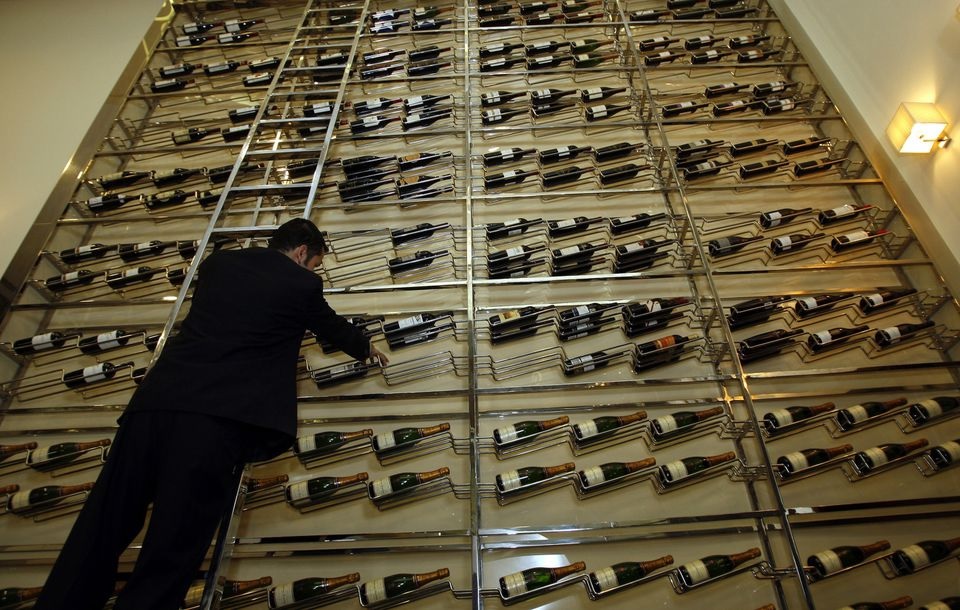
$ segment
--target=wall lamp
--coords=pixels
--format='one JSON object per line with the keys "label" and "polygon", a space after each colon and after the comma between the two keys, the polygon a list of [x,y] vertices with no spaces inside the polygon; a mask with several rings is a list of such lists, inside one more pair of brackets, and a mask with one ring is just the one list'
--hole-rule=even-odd
{"label": "wall lamp", "polygon": [[933,103],[903,102],[900,106],[886,130],[887,136],[900,153],[931,153],[935,147],[945,147],[950,140],[945,134],[948,122]]}

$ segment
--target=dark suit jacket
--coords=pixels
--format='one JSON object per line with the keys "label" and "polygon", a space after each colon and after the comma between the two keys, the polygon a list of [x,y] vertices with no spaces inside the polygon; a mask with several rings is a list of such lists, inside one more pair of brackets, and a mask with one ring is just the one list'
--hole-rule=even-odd
{"label": "dark suit jacket", "polygon": [[264,434],[276,444],[278,435],[289,446],[296,434],[297,413],[296,364],[305,330],[309,329],[357,359],[367,359],[370,347],[368,339],[329,306],[323,295],[323,283],[319,276],[299,266],[281,252],[273,249],[255,248],[214,252],[201,263],[189,312],[181,326],[180,332],[168,341],[161,355],[131,399],[126,412],[146,410],[192,411],[245,423],[275,432]]}

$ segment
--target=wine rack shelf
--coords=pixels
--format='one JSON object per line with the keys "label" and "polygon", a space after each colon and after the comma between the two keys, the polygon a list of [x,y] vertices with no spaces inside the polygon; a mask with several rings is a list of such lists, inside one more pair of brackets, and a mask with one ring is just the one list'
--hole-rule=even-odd
{"label": "wine rack shelf", "polygon": [[[957,593],[955,552],[903,578],[888,552],[817,578],[806,558],[825,549],[886,539],[892,549],[959,536],[959,306],[914,232],[776,12],[777,0],[569,0],[418,3],[412,0],[175,0],[149,51],[133,66],[127,98],[109,102],[113,115],[79,175],[62,178],[73,189],[0,325],[0,446],[24,445],[0,457],[0,501],[3,505],[0,588],[40,586],[69,528],[85,490],[11,513],[12,495],[44,486],[83,484],[102,461],[105,447],[72,453],[54,470],[31,467],[29,444],[99,441],[113,434],[117,415],[189,307],[199,262],[213,250],[262,247],[273,228],[291,217],[309,217],[325,231],[331,248],[321,271],[331,304],[392,357],[389,367],[360,364],[312,336],[304,337],[298,369],[301,432],[296,451],[250,467],[246,476],[272,482],[249,491],[244,482],[215,546],[188,607],[272,607],[270,587],[306,578],[358,572],[351,585],[283,607],[564,608],[657,606],[804,609],[851,605],[851,591],[867,591],[879,601],[910,595],[916,602]],[[363,583],[394,573],[441,574],[450,574],[380,602],[364,597]],[[529,569],[565,567],[578,561],[587,567],[507,596],[498,579]],[[615,583],[594,576],[605,567],[670,555],[676,562]],[[748,548],[738,565],[709,564]],[[398,447],[380,451],[377,439],[398,434]],[[354,434],[326,448],[338,431]]]}

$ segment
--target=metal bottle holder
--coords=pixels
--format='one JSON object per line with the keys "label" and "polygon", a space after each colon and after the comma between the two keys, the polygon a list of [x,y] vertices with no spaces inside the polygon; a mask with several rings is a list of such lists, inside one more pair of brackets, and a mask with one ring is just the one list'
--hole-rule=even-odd
{"label": "metal bottle holder", "polygon": [[389,365],[383,368],[384,381],[390,386],[434,377],[452,372],[458,376],[465,376],[469,367],[469,359],[465,356],[457,356],[449,350],[423,356],[416,359]]}
{"label": "metal bottle holder", "polygon": [[841,464],[840,468],[849,482],[853,483],[885,473],[905,465],[918,462],[918,458],[922,458],[922,453],[915,452],[889,461],[879,467],[875,467],[864,473],[860,472],[854,461],[850,459]]}
{"label": "metal bottle holder", "polygon": [[[26,455],[22,462],[17,462],[0,466],[0,476],[28,471],[48,473],[51,477],[55,478],[102,466],[105,462],[110,448],[109,446],[94,447],[84,450],[60,456],[49,465],[44,467],[28,464]],[[60,467],[55,466],[62,461],[64,464]],[[43,462],[38,465],[43,466]]]}
{"label": "metal bottle holder", "polygon": [[568,485],[573,485],[575,490],[578,483],[579,478],[575,469],[569,472],[558,474],[536,482],[523,485],[515,489],[507,491],[502,491],[494,484],[481,484],[481,497],[495,497],[500,507],[519,501],[531,498]]}
{"label": "metal bottle holder", "polygon": [[396,607],[410,603],[446,592],[450,592],[456,597],[465,599],[469,597],[469,592],[462,593],[455,590],[450,582],[446,581],[431,583],[412,591],[401,594],[376,603],[364,603],[359,596],[359,585],[348,590],[357,596],[358,603],[364,608],[387,609]]}
{"label": "metal bottle holder", "polygon": [[[450,449],[456,449],[458,442],[449,431],[431,435],[396,447],[384,452],[373,452],[381,466],[388,466]],[[469,439],[460,439],[459,444],[462,449],[464,444],[469,445]]]}
{"label": "metal bottle holder", "polygon": [[[765,442],[771,442],[794,435],[812,428],[815,426],[823,426],[832,431],[831,436],[833,436],[838,429],[835,423],[835,417],[839,409],[835,408],[831,410],[800,421],[794,422],[785,426],[778,427],[776,433],[771,433],[768,428],[762,425],[760,427],[760,432]],[[827,420],[833,421],[832,426]]]}
{"label": "metal bottle holder", "polygon": [[960,562],[960,555],[952,554],[939,560],[932,562],[927,565],[917,569],[908,574],[899,574],[892,563],[892,557],[897,551],[880,556],[873,561],[876,565],[885,579],[889,580],[912,575],[951,561],[956,561]]}
{"label": "metal bottle holder", "polygon": [[819,583],[837,576],[848,573],[863,567],[878,563],[888,555],[867,559],[864,561],[851,566],[846,567],[831,573],[824,576],[819,576],[816,571],[812,566],[805,565],[800,568],[808,584]]}
{"label": "metal bottle holder", "polygon": [[285,485],[281,483],[277,484],[251,492],[246,492],[243,508],[244,511],[279,503],[284,501]]}
{"label": "metal bottle holder", "polygon": [[[313,597],[291,605],[283,606],[283,610],[310,610],[327,606],[348,600],[358,598],[359,594],[357,586],[347,586],[319,596]],[[263,603],[267,598],[268,593],[262,592],[246,600],[240,605],[229,604],[236,598],[229,598],[221,602],[220,607],[224,609],[249,606],[255,603]]]}
{"label": "metal bottle holder", "polygon": [[[640,482],[655,475],[659,466],[655,463],[648,467],[613,479],[612,478],[596,485],[585,486],[578,474],[575,487],[578,499],[583,500],[600,496],[606,493],[620,489]],[[588,585],[588,592],[592,590]]]}
{"label": "metal bottle holder", "polygon": [[777,484],[781,486],[818,475],[828,470],[841,465],[855,454],[854,450],[842,455],[838,456],[816,465],[805,468],[791,475],[784,476],[785,471],[783,467],[777,463],[771,464]]}
{"label": "metal bottle holder", "polygon": [[[83,397],[94,397],[111,393],[117,390],[116,386],[132,378],[132,374],[127,377],[121,375],[122,371],[130,369],[131,373],[136,363],[130,361],[115,365],[114,374],[111,378],[88,383],[75,388],[69,388],[63,382],[64,370],[46,372],[28,376],[0,384],[0,396],[15,397],[24,402],[30,401],[72,391],[80,393]],[[103,393],[103,389],[111,389]]]}
{"label": "metal bottle holder", "polygon": [[571,574],[545,586],[534,589],[521,594],[505,597],[499,588],[493,589],[481,589],[481,596],[487,598],[497,598],[503,606],[509,606],[525,602],[569,586],[588,581],[587,575],[583,574]]}

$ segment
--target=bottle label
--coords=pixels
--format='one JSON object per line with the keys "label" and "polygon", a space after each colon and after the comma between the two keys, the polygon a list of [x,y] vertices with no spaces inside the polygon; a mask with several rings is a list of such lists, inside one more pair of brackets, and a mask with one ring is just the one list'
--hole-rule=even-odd
{"label": "bottle label", "polygon": [[8,501],[11,512],[12,511],[22,510],[30,507],[30,490],[15,493],[11,495]]}
{"label": "bottle label", "polygon": [[784,409],[769,412],[768,416],[773,419],[777,426],[786,426],[794,422],[793,417],[788,410]]}
{"label": "bottle label", "polygon": [[40,447],[29,452],[26,460],[28,464],[35,464],[44,462],[50,460],[49,454],[52,446],[43,446],[45,447]]}
{"label": "bottle label", "polygon": [[528,589],[523,574],[520,572],[516,572],[502,577],[502,582],[504,583],[506,591],[505,592],[508,597],[525,593]]}
{"label": "bottle label", "polygon": [[122,273],[121,277],[126,278],[131,278],[135,277],[139,274],[140,270],[138,268],[136,269],[130,269],[126,270]]}
{"label": "bottle label", "polygon": [[415,97],[407,98],[406,102],[408,106],[420,106],[423,102],[423,96],[413,96]]}
{"label": "bottle label", "polygon": [[371,485],[374,497],[380,497],[392,493],[393,489],[389,478],[385,478],[374,481]]}
{"label": "bottle label", "polygon": [[513,441],[519,438],[520,436],[515,426],[511,425],[511,426],[505,428],[501,428],[497,430],[497,435],[500,439],[502,443],[508,443]]}
{"label": "bottle label", "polygon": [[292,501],[299,501],[309,498],[308,481],[302,481],[300,482],[289,485],[287,489],[287,494]]}
{"label": "bottle label", "polygon": [[191,36],[179,36],[176,40],[176,47],[182,47],[191,46]]}
{"label": "bottle label", "polygon": [[582,251],[579,246],[569,246],[571,247],[562,248],[557,251],[557,256],[560,257],[576,254]]}
{"label": "bottle label", "polygon": [[398,321],[398,330],[401,330],[415,326],[420,325],[424,323],[424,319],[422,314],[418,314]]}
{"label": "bottle label", "polygon": [[681,461],[676,461],[667,464],[663,467],[671,476],[670,482],[675,482],[688,476],[688,471],[686,465]]}
{"label": "bottle label", "polygon": [[600,484],[606,481],[606,478],[601,468],[598,466],[583,470],[582,472],[583,476],[582,479],[585,483],[585,486],[588,487]]}
{"label": "bottle label", "polygon": [[94,382],[107,378],[104,373],[105,363],[85,367],[82,371],[82,377],[88,382]]}
{"label": "bottle label", "polygon": [[422,115],[418,113],[419,114],[407,115],[405,122],[407,125],[414,125],[421,122]]}
{"label": "bottle label", "polygon": [[935,400],[931,399],[927,399],[917,403],[927,414],[927,419],[933,419],[939,417],[943,412],[941,405]]}
{"label": "bottle label", "polygon": [[815,341],[821,345],[826,344],[832,341],[832,334],[828,331],[820,331],[812,335],[815,339]]}
{"label": "bottle label", "polygon": [[599,432],[597,424],[593,419],[585,422],[577,424],[574,428],[578,431],[578,435],[581,439],[596,436]]}
{"label": "bottle label", "polygon": [[951,462],[960,461],[960,444],[956,441],[950,441],[940,445],[939,447],[946,452],[951,459]]}
{"label": "bottle label", "polygon": [[793,452],[782,457],[791,465],[794,472],[802,470],[808,467],[808,461],[806,456],[801,452]]}
{"label": "bottle label", "polygon": [[771,212],[764,215],[770,227],[778,226],[780,223],[783,215],[779,212]]}
{"label": "bottle label", "polygon": [[635,220],[636,220],[636,216],[628,216],[624,217],[621,217],[613,219],[612,223],[616,225],[619,224],[626,224]]}
{"label": "bottle label", "polygon": [[847,234],[843,237],[846,237],[847,243],[851,243],[864,240],[869,239],[870,236],[868,232],[863,230],[859,230]]}
{"label": "bottle label", "polygon": [[855,214],[857,210],[856,207],[850,204],[846,204],[831,210],[833,218],[843,218]]}
{"label": "bottle label", "polygon": [[309,435],[307,436],[299,437],[296,442],[296,449],[297,453],[307,453],[315,450],[316,448],[315,435]]}
{"label": "bottle label", "polygon": [[901,333],[898,327],[893,326],[880,331],[887,339],[890,343],[895,343],[899,342],[902,337]]}
{"label": "bottle label", "polygon": [[824,574],[831,574],[845,568],[840,558],[833,550],[827,550],[814,554],[820,561],[824,570]]}
{"label": "bottle label", "polygon": [[707,567],[702,560],[698,560],[683,566],[690,577],[690,581],[688,584],[693,585],[705,581],[711,577]]}
{"label": "bottle label", "polygon": [[672,414],[664,417],[655,419],[652,423],[655,429],[659,429],[662,434],[670,433],[678,429],[676,418]]}
{"label": "bottle label", "polygon": [[392,432],[381,434],[376,436],[373,442],[374,445],[378,450],[383,451],[395,447],[397,443]]}
{"label": "bottle label", "polygon": [[592,116],[596,118],[601,118],[607,116],[607,110],[605,105],[599,105],[592,108]]}
{"label": "bottle label", "polygon": [[853,422],[859,422],[864,420],[868,418],[869,414],[865,408],[861,405],[857,405],[844,410]]}
{"label": "bottle label", "polygon": [[575,367],[582,364],[581,369],[584,372],[588,372],[593,370],[597,367],[593,362],[593,356],[589,355],[584,355],[586,356],[575,357],[569,360],[571,367]]}
{"label": "bottle label", "polygon": [[269,608],[281,608],[294,603],[298,601],[294,593],[294,587],[293,583],[288,583],[274,588],[269,592]]}
{"label": "bottle label", "polygon": [[589,88],[584,91],[587,100],[592,100],[599,99],[602,95],[602,88]]}
{"label": "bottle label", "polygon": [[934,602],[929,602],[922,607],[921,610],[952,610],[948,604],[941,601],[936,601]]}
{"label": "bottle label", "polygon": [[335,377],[340,375],[344,375],[358,368],[361,363],[349,363],[332,368],[328,371],[331,377]]}
{"label": "bottle label", "polygon": [[900,550],[910,561],[914,567],[915,570],[928,565],[931,563],[930,559],[925,550],[920,545],[911,545]]}
{"label": "bottle label", "polygon": [[61,278],[63,282],[70,282],[79,279],[80,274],[79,270],[74,272],[70,272],[65,274]]}
{"label": "bottle label", "polygon": [[366,583],[361,587],[361,591],[366,598],[367,604],[374,604],[386,600],[388,597],[386,586],[384,579],[377,579],[377,580]]}
{"label": "bottle label", "polygon": [[775,239],[775,241],[781,250],[788,250],[792,248],[792,239],[788,236],[784,236]]}
{"label": "bottle label", "polygon": [[45,349],[53,346],[53,333],[45,333],[47,334],[38,335],[31,337],[31,345],[36,349]]}
{"label": "bottle label", "polygon": [[108,332],[97,335],[96,340],[97,343],[101,349],[109,349],[121,346],[121,342],[119,340],[121,332],[123,332],[119,330]]}
{"label": "bottle label", "polygon": [[866,456],[873,465],[873,467],[878,467],[886,464],[889,460],[886,454],[878,447],[874,447],[863,451],[864,456]]}
{"label": "bottle label", "polygon": [[505,256],[508,258],[524,254],[525,251],[523,246],[512,248],[505,250]]}
{"label": "bottle label", "polygon": [[514,470],[499,474],[499,477],[503,491],[508,491],[516,489],[522,486],[522,482],[518,471]]}
{"label": "bottle label", "polygon": [[620,584],[615,571],[612,567],[606,567],[591,573],[597,585],[598,591],[604,591],[617,586]]}
{"label": "bottle label", "polygon": [[151,250],[154,245],[152,242],[140,242],[142,243],[135,244],[133,248],[133,253],[138,253]]}
{"label": "bottle label", "polygon": [[154,86],[156,88],[161,88],[175,85],[178,83],[177,79],[167,79],[165,80],[161,80],[155,81]]}
{"label": "bottle label", "polygon": [[636,252],[644,249],[644,246],[642,242],[636,242],[638,243],[629,244],[623,247],[623,252],[626,253]]}

